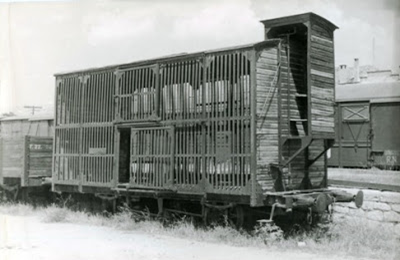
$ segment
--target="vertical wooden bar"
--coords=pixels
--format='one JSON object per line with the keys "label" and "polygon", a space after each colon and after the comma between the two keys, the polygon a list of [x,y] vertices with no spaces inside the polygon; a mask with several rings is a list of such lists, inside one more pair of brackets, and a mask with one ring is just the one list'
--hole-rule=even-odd
{"label": "vertical wooden bar", "polygon": [[188,76],[189,65],[188,65],[190,61],[186,61],[183,63],[184,67],[184,72],[182,86],[183,90],[183,94],[182,98],[183,102],[183,119],[187,119],[189,118],[188,111],[189,113],[188,104],[190,104],[190,94],[189,89],[190,87],[188,83],[189,83]]}
{"label": "vertical wooden bar", "polygon": [[242,84],[241,91],[242,91],[241,96],[241,114],[242,118],[241,123],[241,136],[242,158],[242,162],[243,172],[242,177],[241,186],[244,186],[248,176],[246,170],[247,170],[246,149],[246,141],[247,137],[245,133],[247,126],[247,120],[243,119],[246,115],[245,107],[246,101],[246,95],[247,79],[246,81],[248,70],[248,60],[247,56],[248,52],[244,52],[241,56],[243,60],[241,64],[242,72],[241,86]]}
{"label": "vertical wooden bar", "polygon": [[189,92],[188,95],[189,95],[188,102],[188,114],[187,118],[189,119],[193,119],[194,117],[193,108],[195,107],[194,104],[194,95],[195,89],[194,84],[195,86],[194,75],[194,70],[193,72],[194,66],[194,62],[192,59],[188,64],[187,84]]}
{"label": "vertical wooden bar", "polygon": [[101,75],[102,74],[99,73],[95,74],[95,76],[96,80],[94,86],[96,95],[95,96],[94,105],[95,111],[95,115],[92,121],[90,121],[94,123],[98,122],[102,122],[100,120],[100,114],[102,111],[103,107],[101,103],[102,98],[101,95]]}
{"label": "vertical wooden bar", "polygon": [[120,111],[120,100],[119,96],[120,92],[119,93],[120,83],[120,79],[122,74],[121,74],[122,72],[117,69],[114,73],[115,75],[115,90],[114,104],[114,113],[115,121],[117,121],[121,120],[120,114],[119,109]]}
{"label": "vertical wooden bar", "polygon": [[[307,23],[306,21],[307,31],[307,52],[306,56],[307,68],[306,76],[307,80],[307,120],[308,118],[307,125],[307,131],[306,135],[308,136],[312,135],[312,127],[311,106],[311,83],[312,85],[311,76],[311,27],[311,23],[309,20]],[[335,71],[333,68],[333,72]]]}
{"label": "vertical wooden bar", "polygon": [[256,89],[257,85],[256,72],[256,51],[254,50],[250,52],[250,73],[249,77],[250,81],[249,83],[250,91],[250,114],[251,118],[250,125],[250,146],[251,150],[250,154],[251,154],[250,160],[251,160],[250,164],[251,184],[252,189],[251,196],[251,204],[254,205],[257,203],[256,185],[257,185],[256,177],[257,171],[257,148],[256,129],[257,125],[256,124],[257,116],[256,111],[257,94]]}
{"label": "vertical wooden bar", "polygon": [[179,92],[178,98],[180,106],[179,117],[180,119],[184,119],[184,111],[185,113],[184,106],[184,98],[185,100],[184,93],[184,72],[185,64],[183,61],[182,63],[178,63],[178,67],[179,75],[177,84],[178,90],[178,94]]}
{"label": "vertical wooden bar", "polygon": [[236,131],[235,136],[236,140],[235,145],[235,154],[236,166],[238,177],[237,175],[239,185],[242,185],[240,184],[241,174],[241,169],[240,148],[240,140],[239,119],[239,112],[238,114],[239,108],[239,83],[238,85],[240,75],[238,71],[239,66],[240,68],[240,63],[238,59],[238,58],[239,57],[237,53],[234,54],[233,55],[233,63],[232,67],[233,71],[232,81],[233,87],[233,100],[234,98],[233,111],[234,117],[236,118],[234,122],[235,122],[234,127]]}
{"label": "vertical wooden bar", "polygon": [[103,86],[104,78],[104,72],[101,72],[99,75],[99,101],[100,101],[97,106],[98,110],[99,110],[97,122],[101,123],[105,122],[104,117],[103,119],[105,107],[104,98],[104,84]]}
{"label": "vertical wooden bar", "polygon": [[154,108],[153,112],[156,117],[161,117],[160,109],[161,95],[162,94],[161,92],[162,90],[160,84],[160,67],[159,63],[157,63],[153,71],[154,71],[153,82],[152,82],[154,87],[153,87],[155,92],[154,97]]}
{"label": "vertical wooden bar", "polygon": [[197,95],[199,87],[198,78],[198,62],[196,59],[196,61],[192,63],[192,68],[191,66],[192,74],[192,79],[191,77],[193,84],[192,88],[193,90],[193,99],[192,103],[193,107],[193,113],[192,117],[193,119],[197,119],[198,117],[197,109],[198,103],[198,97]]}
{"label": "vertical wooden bar", "polygon": [[110,122],[110,109],[111,91],[111,83],[110,79],[111,75],[109,70],[105,74],[104,88],[104,92],[105,98],[104,96],[105,104],[105,113],[104,122]]}
{"label": "vertical wooden bar", "polygon": [[169,81],[169,66],[167,65],[165,65],[162,71],[163,73],[163,86],[162,84],[163,90],[163,96],[165,96],[164,101],[163,99],[164,108],[163,106],[164,112],[163,111],[164,116],[164,120],[169,120],[170,117],[169,117],[168,113],[170,105],[170,92],[168,83]]}
{"label": "vertical wooden bar", "polygon": [[183,82],[184,72],[184,63],[177,63],[178,68],[177,91],[177,97],[178,99],[177,104],[179,101],[179,119],[183,119],[184,117],[184,94],[183,90],[184,86]]}
{"label": "vertical wooden bar", "polygon": [[107,122],[106,115],[107,110],[106,101],[106,91],[105,87],[106,77],[107,76],[106,72],[103,72],[101,75],[101,111],[100,115],[99,122]]}
{"label": "vertical wooden bar", "polygon": [[[113,129],[110,125],[109,129],[109,133],[113,133],[112,132],[111,130],[114,129],[114,150],[115,150],[113,163],[110,167],[114,168],[113,169],[113,187],[117,187],[117,186],[119,182],[119,178],[118,174],[119,170],[119,164],[120,140],[120,132],[119,132],[117,127],[115,126]],[[129,165],[129,168],[131,168],[131,162]],[[131,158],[128,159],[131,161]],[[128,149],[131,149],[131,145],[130,148]],[[128,182],[130,181],[129,179]]]}
{"label": "vertical wooden bar", "polygon": [[150,80],[150,69],[145,67],[144,72],[143,85],[142,89],[144,102],[145,112],[144,110],[145,116],[144,118],[148,118],[150,114],[150,102],[149,98],[150,98],[149,92],[151,91]]}
{"label": "vertical wooden bar", "polygon": [[108,122],[112,122],[114,119],[115,115],[113,110],[113,106],[115,90],[113,92],[113,86],[115,89],[114,83],[115,83],[113,71],[108,73],[107,88],[107,101],[108,99],[107,108],[107,120]]}
{"label": "vertical wooden bar", "polygon": [[68,83],[65,89],[65,107],[64,105],[65,122],[63,123],[67,124],[71,124],[72,122],[69,120],[70,118],[69,114],[70,115],[69,111],[70,107],[70,97],[69,93],[70,93],[71,84],[72,84],[74,79],[70,79],[69,78]]}
{"label": "vertical wooden bar", "polygon": [[[202,102],[202,119],[206,121],[206,89],[207,75],[206,77],[207,71],[207,56],[204,56],[202,60],[202,68],[200,67],[203,73],[202,84],[201,88]],[[207,141],[206,130],[206,125],[204,122],[201,127],[202,127],[202,174],[202,178],[205,182],[208,181],[206,173],[206,149]],[[203,187],[203,190],[205,190],[205,187]],[[200,77],[201,73],[199,73]]]}
{"label": "vertical wooden bar", "polygon": [[144,111],[144,106],[142,98],[142,87],[143,73],[143,69],[138,69],[137,72],[137,76],[138,78],[136,88],[137,94],[138,112],[137,112],[138,114],[137,119],[141,119],[145,116],[143,115]]}
{"label": "vertical wooden bar", "polygon": [[[280,75],[278,75],[277,83],[277,87],[278,111],[278,156],[279,166],[282,162],[282,137],[281,139],[282,133],[282,113],[281,94],[281,71],[280,73],[279,71]],[[278,64],[282,64],[281,55],[282,44],[280,41],[278,45],[277,56]]]}
{"label": "vertical wooden bar", "polygon": [[169,100],[170,102],[168,111],[169,110],[170,110],[169,115],[169,120],[173,120],[175,118],[174,114],[175,112],[175,108],[174,91],[173,87],[174,77],[174,64],[169,64],[168,67],[168,86],[170,95],[169,96]]}

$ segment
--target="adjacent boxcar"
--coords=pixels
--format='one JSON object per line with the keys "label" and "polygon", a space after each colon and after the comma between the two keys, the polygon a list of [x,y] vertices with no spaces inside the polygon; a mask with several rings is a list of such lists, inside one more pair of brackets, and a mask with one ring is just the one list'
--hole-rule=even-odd
{"label": "adjacent boxcar", "polygon": [[336,196],[338,200],[352,200],[354,196],[347,196],[327,190],[326,151],[332,144],[335,136],[334,125],[334,31],[337,27],[323,18],[311,13],[263,21],[265,28],[265,41],[238,47],[175,56],[56,75],[56,107],[53,175],[53,190],[59,192],[73,192],[107,194],[138,198],[158,198],[158,206],[162,211],[164,200],[178,200],[196,201],[207,207],[234,207],[238,205],[249,205],[253,207],[274,206],[287,209],[318,204],[317,210],[325,209],[333,200],[332,196]]}
{"label": "adjacent boxcar", "polygon": [[400,132],[398,131],[400,122],[398,119],[400,114],[400,81],[396,81],[382,82],[364,82],[353,84],[339,85],[336,92],[337,110],[337,122],[338,128],[336,142],[331,151],[331,157],[328,162],[329,166],[348,167],[359,167],[364,168],[375,166],[387,169],[400,169]]}
{"label": "adjacent boxcar", "polygon": [[43,178],[52,176],[52,167],[53,123],[53,116],[47,116],[43,117],[15,117],[3,118],[0,122],[1,129],[0,136],[0,186],[4,189],[11,191],[16,197],[20,188],[37,187],[42,185]]}

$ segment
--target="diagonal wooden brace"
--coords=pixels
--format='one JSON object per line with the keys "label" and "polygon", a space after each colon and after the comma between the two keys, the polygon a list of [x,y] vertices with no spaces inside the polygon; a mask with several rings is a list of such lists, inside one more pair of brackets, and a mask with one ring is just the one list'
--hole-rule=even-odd
{"label": "diagonal wooden brace", "polygon": [[307,165],[307,167],[311,166],[314,163],[323,155],[324,155],[327,150],[333,146],[334,140],[332,139],[327,139],[325,140],[324,141],[324,147],[323,151],[314,158],[310,160],[308,160]]}
{"label": "diagonal wooden brace", "polygon": [[285,161],[280,164],[280,168],[283,168],[296,158],[297,156],[309,146],[311,145],[313,139],[309,136],[308,136],[301,138],[301,145],[300,149],[295,152],[289,159]]}

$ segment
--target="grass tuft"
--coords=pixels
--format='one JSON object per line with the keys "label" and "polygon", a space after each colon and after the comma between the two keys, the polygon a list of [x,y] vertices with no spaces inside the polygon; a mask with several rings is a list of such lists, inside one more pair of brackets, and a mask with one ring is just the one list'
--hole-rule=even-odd
{"label": "grass tuft", "polygon": [[0,213],[5,214],[13,215],[24,216],[32,215],[33,212],[35,212],[34,207],[28,204],[20,203],[14,203],[6,202],[0,204]]}

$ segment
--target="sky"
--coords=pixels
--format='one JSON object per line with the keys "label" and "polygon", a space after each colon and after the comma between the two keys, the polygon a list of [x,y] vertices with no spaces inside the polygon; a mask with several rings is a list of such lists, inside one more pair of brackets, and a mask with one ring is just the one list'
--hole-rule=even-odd
{"label": "sky", "polygon": [[0,0],[0,114],[11,111],[23,111],[23,106],[28,105],[51,107],[54,102],[54,73],[123,63],[177,53],[198,51],[244,44],[263,40],[263,27],[259,20],[268,19],[307,12],[313,12],[326,18],[339,27],[335,34],[335,64],[352,66],[355,58],[360,58],[360,65],[373,65],[381,69],[391,69],[399,72],[400,58],[400,0],[228,0],[205,0],[193,1],[175,0],[165,1],[159,0],[147,1],[143,0],[55,1],[8,1]]}

